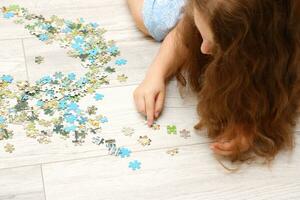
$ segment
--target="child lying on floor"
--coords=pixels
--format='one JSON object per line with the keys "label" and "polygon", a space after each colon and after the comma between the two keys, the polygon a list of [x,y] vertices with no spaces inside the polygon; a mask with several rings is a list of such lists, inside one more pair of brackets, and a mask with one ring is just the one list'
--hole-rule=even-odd
{"label": "child lying on floor", "polygon": [[298,0],[153,0],[128,0],[129,7],[138,27],[142,32],[158,41],[162,41],[160,50],[149,69],[144,80],[134,92],[134,98],[138,111],[146,115],[149,126],[158,118],[163,108],[166,91],[166,81],[175,75],[181,84],[190,86],[197,94],[199,98],[197,109],[200,116],[200,122],[194,127],[198,129],[206,127],[209,135],[214,141],[211,145],[211,149],[217,154],[230,157],[232,161],[248,159],[251,153],[264,157],[268,160],[272,160],[279,150],[286,148],[292,149],[294,145],[294,139],[293,132],[296,122],[300,97],[299,72],[300,51],[299,46],[300,41],[299,37],[300,31],[299,4]]}

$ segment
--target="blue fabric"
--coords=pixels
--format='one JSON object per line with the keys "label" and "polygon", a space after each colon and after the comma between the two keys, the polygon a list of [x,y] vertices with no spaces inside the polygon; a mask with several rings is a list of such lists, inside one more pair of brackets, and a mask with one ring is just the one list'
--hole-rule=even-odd
{"label": "blue fabric", "polygon": [[147,29],[149,33],[154,39],[161,42],[177,23],[181,17],[183,12],[183,8],[186,2],[186,0],[144,0],[143,11],[143,18],[145,26]]}

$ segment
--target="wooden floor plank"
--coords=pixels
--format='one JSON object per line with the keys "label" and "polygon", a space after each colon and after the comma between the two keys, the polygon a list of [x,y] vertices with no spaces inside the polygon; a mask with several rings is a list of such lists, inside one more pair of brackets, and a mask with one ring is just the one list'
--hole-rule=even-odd
{"label": "wooden floor plank", "polygon": [[3,200],[44,200],[45,198],[43,183],[41,169],[39,165],[35,166],[32,166],[16,168],[6,169],[0,170],[0,199]]}

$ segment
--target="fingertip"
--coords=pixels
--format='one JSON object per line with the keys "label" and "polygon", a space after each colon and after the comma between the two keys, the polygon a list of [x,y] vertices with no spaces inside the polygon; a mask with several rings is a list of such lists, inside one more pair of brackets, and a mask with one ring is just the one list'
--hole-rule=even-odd
{"label": "fingertip", "polygon": [[155,113],[155,118],[158,118],[160,113],[161,112],[157,111]]}
{"label": "fingertip", "polygon": [[151,127],[153,123],[153,120],[148,120],[147,123],[149,127]]}

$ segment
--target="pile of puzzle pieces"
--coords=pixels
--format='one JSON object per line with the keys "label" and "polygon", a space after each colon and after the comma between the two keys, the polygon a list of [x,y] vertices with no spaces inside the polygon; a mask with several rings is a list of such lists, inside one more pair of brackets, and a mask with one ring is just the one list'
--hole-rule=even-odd
{"label": "pile of puzzle pieces", "polygon": [[[95,101],[99,101],[103,99],[103,95],[95,92],[104,84],[109,84],[109,79],[110,75],[116,72],[116,67],[127,63],[126,59],[115,59],[120,53],[118,48],[113,41],[106,41],[103,36],[105,30],[101,28],[95,23],[85,23],[82,18],[74,22],[54,16],[47,19],[42,16],[29,13],[27,9],[19,7],[18,5],[12,5],[1,9],[2,15],[6,19],[10,19],[19,24],[23,24],[26,29],[40,40],[48,44],[55,42],[59,43],[62,48],[67,48],[69,56],[80,59],[81,65],[88,70],[84,76],[79,77],[74,73],[63,74],[62,72],[57,72],[52,75],[45,75],[40,80],[33,84],[24,81],[14,83],[13,77],[9,75],[2,75],[0,78],[0,140],[12,138],[14,132],[8,128],[8,124],[22,124],[26,131],[28,137],[35,138],[41,143],[49,143],[52,132],[67,137],[73,137],[75,143],[82,143],[86,135],[90,133],[95,133],[101,129],[101,123],[107,122],[107,118],[97,112],[97,107],[93,104],[86,110],[81,109],[78,103],[83,96],[90,95],[94,95]],[[36,62],[41,63],[44,59],[37,55]],[[118,75],[122,77],[123,82],[125,79],[125,75]]]}
{"label": "pile of puzzle pieces", "polygon": [[[74,22],[54,16],[47,19],[42,16],[29,13],[28,10],[17,5],[12,5],[7,7],[3,7],[0,13],[5,19],[10,20],[17,24],[23,24],[26,29],[39,40],[48,44],[56,42],[63,48],[68,49],[68,55],[80,60],[82,67],[86,68],[86,73],[80,77],[76,74],[71,72],[67,73],[57,72],[50,75],[45,75],[33,84],[26,81],[15,81],[11,75],[6,74],[0,75],[0,140],[8,140],[12,138],[14,134],[9,125],[19,124],[23,126],[27,137],[36,139],[40,143],[46,144],[50,142],[54,133],[64,138],[70,138],[73,143],[77,145],[84,143],[87,135],[95,135],[92,140],[96,145],[105,145],[109,154],[125,158],[130,156],[132,152],[129,148],[116,145],[115,139],[106,139],[97,135],[101,132],[101,124],[108,122],[108,118],[99,112],[100,102],[105,98],[103,94],[96,91],[106,84],[109,84],[111,76],[117,72],[118,67],[127,64],[127,60],[121,58],[117,58],[120,54],[118,47],[111,41],[105,40],[103,36],[105,30],[99,27],[97,23],[87,23],[81,18]],[[93,104],[89,105],[84,109],[80,107],[80,100],[87,95],[91,95],[94,99]],[[142,146],[149,146],[152,140],[145,135],[139,136],[138,141]],[[134,170],[140,169],[142,163],[136,159],[128,163],[128,167]],[[166,127],[168,135],[177,135],[177,129],[175,125],[169,125]],[[124,127],[122,131],[126,136],[130,136],[134,133],[134,129],[129,127]],[[15,149],[13,144],[7,143],[4,147],[6,152],[12,153]],[[185,129],[180,131],[180,136],[186,138],[190,137],[189,131]],[[125,82],[127,78],[126,74],[118,74],[117,79],[121,82]],[[35,56],[35,63],[40,64],[44,62],[44,58],[40,56]],[[178,153],[178,148],[166,151],[169,155],[174,155]],[[155,123],[152,127],[153,130],[159,130],[161,126]]]}

